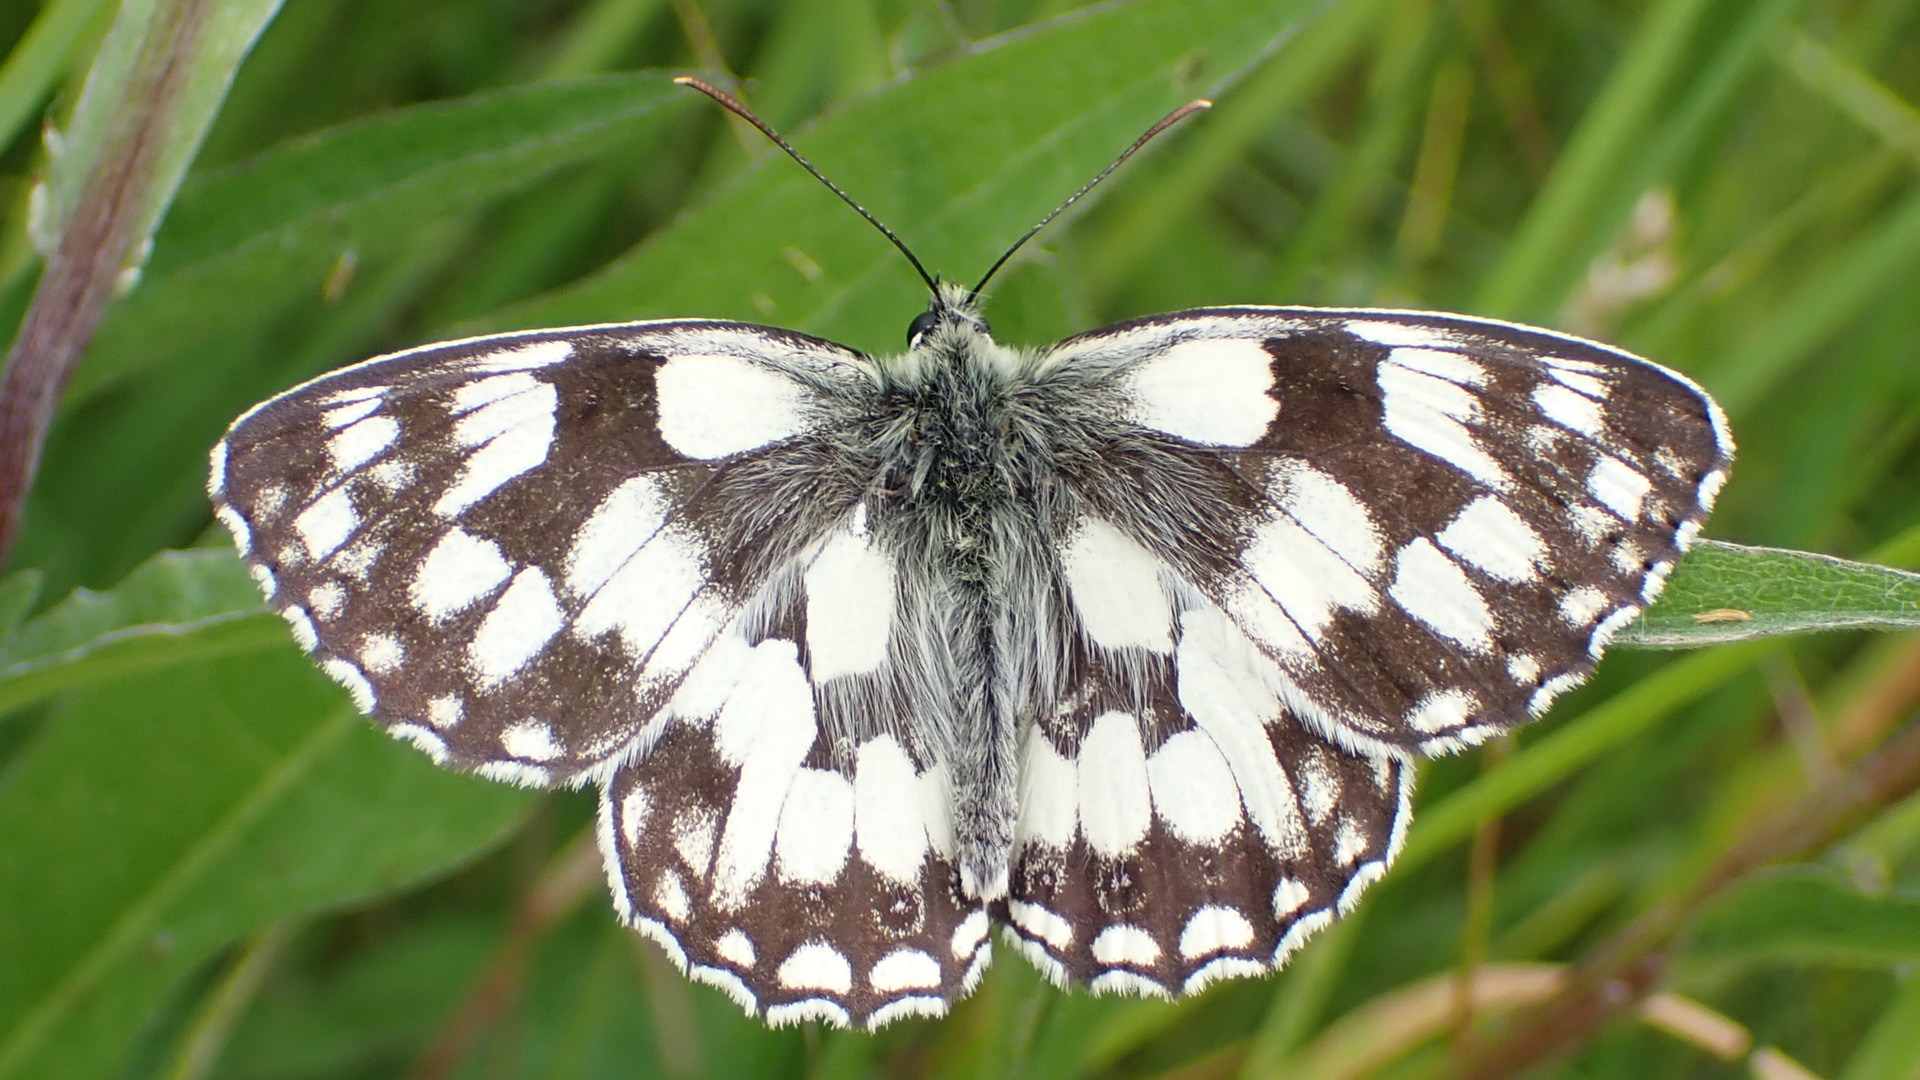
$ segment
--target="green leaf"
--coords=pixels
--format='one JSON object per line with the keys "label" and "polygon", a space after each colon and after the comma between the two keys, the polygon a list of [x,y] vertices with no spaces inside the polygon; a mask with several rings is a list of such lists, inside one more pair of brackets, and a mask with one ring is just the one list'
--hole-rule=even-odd
{"label": "green leaf", "polygon": [[392,891],[452,866],[497,841],[531,803],[532,794],[443,770],[379,734],[343,702],[341,693],[290,646],[276,652],[200,663],[88,687],[63,704],[0,789],[0,982],[0,1077],[85,1078],[109,1076],[142,1023],[177,981],[239,935],[277,920],[303,917]]}
{"label": "green leaf", "polygon": [[1878,966],[1920,961],[1920,898],[1896,895],[1870,896],[1826,870],[1795,868],[1762,874],[1738,885],[1706,907],[1698,917],[1681,954],[1687,960],[1700,963],[1773,962]]}
{"label": "green leaf", "polygon": [[230,549],[194,549],[157,555],[108,592],[79,590],[54,608],[26,623],[0,645],[0,715],[78,685],[122,674],[238,652],[283,647],[288,639],[284,624],[263,605],[258,588]]}
{"label": "green leaf", "polygon": [[224,99],[240,63],[281,5],[281,0],[125,0],[96,55],[83,92],[47,170],[44,197],[36,230],[43,254],[52,251],[97,164],[105,154],[134,152],[116,144],[132,135],[120,126],[132,102],[155,102],[164,112],[157,125],[164,141],[151,158],[141,207],[132,232],[127,265],[137,267],[145,260],[147,242],[164,213]]}
{"label": "green leaf", "polygon": [[37,570],[27,569],[0,580],[0,643],[11,637],[36,603],[42,590],[43,576]]}
{"label": "green leaf", "polygon": [[[931,271],[971,281],[1032,223],[1091,177],[1152,122],[1189,98],[1218,93],[1299,28],[1317,6],[1305,0],[1243,0],[1197,5],[1180,0],[1136,0],[1097,7],[1001,39],[910,79],[890,84],[792,136],[797,147],[881,220],[893,223]],[[924,290],[886,240],[857,221],[820,185],[779,155],[767,154],[711,201],[591,279],[476,325],[491,328],[554,325],[626,318],[699,315],[769,322],[827,336],[871,352],[897,352],[906,323],[925,302]]]}
{"label": "green leaf", "polygon": [[1693,647],[1788,634],[1854,629],[1920,629],[1920,575],[1812,553],[1702,541],[1686,555],[1653,608],[1623,629],[1615,640],[1619,644],[1669,648]]}
{"label": "green leaf", "polygon": [[143,288],[120,304],[105,321],[66,395],[68,410],[109,383],[138,371],[189,364],[230,368],[262,346],[262,337],[296,305],[319,305],[330,285],[351,296],[355,267],[411,245],[421,223],[458,217],[526,187],[566,166],[634,140],[638,129],[689,103],[689,95],[660,74],[644,73],[533,85],[395,111],[298,139],[243,163],[196,178],[184,188],[156,245]]}

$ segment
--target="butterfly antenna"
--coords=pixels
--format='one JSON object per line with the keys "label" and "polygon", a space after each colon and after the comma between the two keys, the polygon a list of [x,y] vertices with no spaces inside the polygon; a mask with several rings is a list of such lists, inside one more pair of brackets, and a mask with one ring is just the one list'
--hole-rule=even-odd
{"label": "butterfly antenna", "polygon": [[807,161],[791,144],[738,100],[701,79],[682,75],[672,80],[678,85],[687,86],[704,94],[735,115],[754,126],[814,177],[877,229],[906,257],[932,292],[938,294],[938,284],[902,240],[838,186]]}
{"label": "butterfly antenna", "polygon": [[969,294],[969,303],[973,302],[992,277],[1034,236],[1053,220],[1102,182],[1134,154],[1162,132],[1192,114],[1212,107],[1212,102],[1205,99],[1196,99],[1176,109],[1151,127],[1102,171],[1019,238],[993,265]]}

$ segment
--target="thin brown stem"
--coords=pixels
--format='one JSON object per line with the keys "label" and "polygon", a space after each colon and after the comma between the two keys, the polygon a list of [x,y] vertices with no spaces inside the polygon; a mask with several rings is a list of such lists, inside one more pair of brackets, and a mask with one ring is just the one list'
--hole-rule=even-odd
{"label": "thin brown stem", "polygon": [[51,253],[0,380],[0,562],[12,548],[51,420],[64,388],[114,296],[134,243],[137,223],[166,141],[175,105],[190,72],[195,40],[216,0],[177,0],[160,6],[141,46],[114,123],[103,144],[55,250]]}

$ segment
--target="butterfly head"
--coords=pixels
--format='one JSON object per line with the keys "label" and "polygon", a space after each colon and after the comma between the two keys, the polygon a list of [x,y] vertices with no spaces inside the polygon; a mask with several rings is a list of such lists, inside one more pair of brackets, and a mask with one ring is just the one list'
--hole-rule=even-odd
{"label": "butterfly head", "polygon": [[937,333],[946,328],[965,335],[991,335],[989,325],[979,311],[975,294],[952,282],[937,282],[928,309],[915,317],[908,328],[907,340],[910,351],[932,342]]}

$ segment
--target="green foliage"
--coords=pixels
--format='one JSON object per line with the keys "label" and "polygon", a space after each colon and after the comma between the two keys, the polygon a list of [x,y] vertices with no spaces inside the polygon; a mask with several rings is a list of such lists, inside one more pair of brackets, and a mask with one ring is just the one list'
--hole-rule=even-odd
{"label": "green foliage", "polygon": [[[1912,1077],[1920,1055],[1920,796],[1851,827],[1823,856],[1702,890],[1729,852],[1767,839],[1781,808],[1910,721],[1920,697],[1919,577],[1920,538],[1920,4],[1909,0],[1125,0],[1075,11],[1073,0],[526,0],[307,0],[216,5],[225,22],[200,44],[176,161],[203,147],[176,195],[164,176],[150,204],[165,211],[138,286],[113,305],[65,395],[0,597],[0,1077],[270,1079],[395,1076],[1270,1076],[1345,1069],[1346,1047],[1424,1045],[1378,1074],[1441,1069],[1449,1055],[1404,1009],[1436,975],[1489,960],[1511,973],[1593,958],[1634,919],[1670,918],[1676,930],[1666,984],[1824,1077]],[[1161,113],[1197,95],[1219,106],[1163,138],[999,278],[987,310],[1002,340],[1033,344],[1134,314],[1226,302],[1421,305],[1538,321],[1618,343],[1692,374],[1726,403],[1743,451],[1711,532],[1741,542],[1700,545],[1592,682],[1511,743],[1425,765],[1414,829],[1394,874],[1279,975],[1168,1004],[1060,994],[1009,953],[953,1017],[867,1034],[763,1030],[614,924],[590,860],[591,794],[537,795],[447,773],[375,733],[297,653],[208,519],[204,453],[227,421],[259,398],[367,354],[459,333],[662,314],[770,321],[888,353],[925,300],[898,253],[762,141],[668,79],[673,71],[721,69],[812,159],[904,237],[933,271],[966,280]],[[26,229],[34,177],[66,195],[109,117],[80,93],[90,67],[123,78],[127,23],[175,1],[0,3],[0,200],[0,312],[16,323],[38,272]],[[1722,1075],[1719,1057],[1632,1022],[1560,1048],[1553,1076]],[[69,138],[50,160],[31,121],[42,109]]]}

